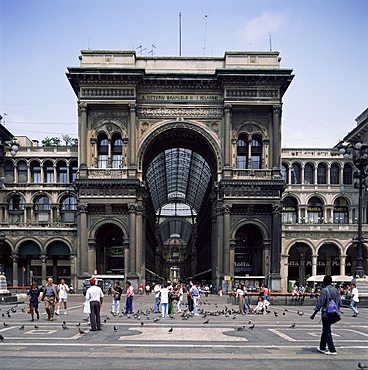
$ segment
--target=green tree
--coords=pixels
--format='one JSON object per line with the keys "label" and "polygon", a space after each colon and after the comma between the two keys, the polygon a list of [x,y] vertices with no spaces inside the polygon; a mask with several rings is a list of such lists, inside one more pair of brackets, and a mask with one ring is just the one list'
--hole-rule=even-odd
{"label": "green tree", "polygon": [[61,140],[59,137],[55,137],[49,138],[50,137],[46,137],[40,142],[42,142],[42,146],[60,146]]}

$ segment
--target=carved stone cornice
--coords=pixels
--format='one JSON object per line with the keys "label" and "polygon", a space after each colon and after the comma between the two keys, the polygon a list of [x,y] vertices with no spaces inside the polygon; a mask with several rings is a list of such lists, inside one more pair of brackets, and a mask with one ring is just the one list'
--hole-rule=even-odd
{"label": "carved stone cornice", "polygon": [[121,99],[134,98],[134,88],[121,88],[111,87],[113,88],[106,87],[102,88],[90,87],[88,88],[81,88],[81,92],[80,97],[84,99],[97,99],[95,98],[102,99],[112,99],[117,100]]}
{"label": "carved stone cornice", "polygon": [[224,214],[231,214],[232,209],[232,205],[231,204],[227,204],[222,207],[223,213]]}
{"label": "carved stone cornice", "polygon": [[78,190],[83,189],[88,189],[115,188],[126,188],[137,189],[141,187],[141,183],[139,179],[75,179],[74,185]]}
{"label": "carved stone cornice", "polygon": [[128,204],[127,206],[129,215],[130,214],[135,214],[139,212],[139,207],[138,205],[134,203],[135,204]]}
{"label": "carved stone cornice", "polygon": [[179,108],[157,107],[158,108],[139,107],[137,110],[137,115],[141,117],[148,118],[155,118],[182,117],[185,118],[189,117],[191,118],[195,117],[218,118],[222,117],[223,113],[222,108],[193,107]]}
{"label": "carved stone cornice", "polygon": [[273,204],[272,207],[272,213],[281,215],[282,211],[282,206],[279,204]]}

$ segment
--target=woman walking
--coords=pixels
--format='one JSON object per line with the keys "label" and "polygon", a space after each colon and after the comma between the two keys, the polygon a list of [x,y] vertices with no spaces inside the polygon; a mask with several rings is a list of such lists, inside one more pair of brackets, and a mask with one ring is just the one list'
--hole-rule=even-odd
{"label": "woman walking", "polygon": [[39,295],[40,297],[41,290],[36,282],[33,282],[29,291],[28,292],[29,303],[31,318],[32,323],[34,320],[34,314],[35,312],[37,316],[37,320],[39,320],[38,301]]}

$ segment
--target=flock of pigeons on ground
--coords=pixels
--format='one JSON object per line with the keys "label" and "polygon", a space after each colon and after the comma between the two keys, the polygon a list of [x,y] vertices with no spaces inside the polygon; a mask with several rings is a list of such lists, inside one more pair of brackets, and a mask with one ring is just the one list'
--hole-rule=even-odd
{"label": "flock of pigeons on ground", "polygon": [[[198,313],[204,320],[202,324],[210,324],[210,318],[221,316],[235,320],[240,316],[245,316],[238,310],[231,309],[226,306],[223,310],[218,309],[218,305],[214,302],[215,311],[211,311],[202,307],[205,305],[211,305],[209,301],[201,302],[202,308],[198,309]],[[118,314],[112,314],[113,317],[126,317],[127,319],[131,319],[139,321],[142,328],[146,323],[142,319],[151,320],[151,315],[153,312],[153,308],[146,310],[137,310],[137,312],[133,314],[122,313]],[[1,316],[10,318],[20,309],[21,313],[26,313],[26,307],[19,308],[17,303],[16,305],[1,313]],[[182,320],[188,320],[196,316],[186,308],[182,312],[180,316]],[[249,331],[255,329],[255,324],[251,318],[247,322]],[[86,334],[86,331],[80,328],[81,324],[79,321],[76,326],[80,335]],[[238,326],[233,328],[239,332],[246,330],[246,325]],[[358,362],[358,369],[368,369],[368,365]],[[67,322],[64,320],[61,326],[63,330],[68,330]],[[106,322],[111,319],[109,315],[107,315],[102,319],[104,324]],[[161,318],[159,316],[152,319],[154,323],[159,322]],[[174,328],[172,325],[168,330],[169,335],[174,332]],[[90,324],[88,316],[82,320],[86,322],[86,326]],[[284,317],[289,310],[284,307],[282,314]],[[118,332],[118,325],[113,325],[113,332]],[[304,312],[298,311],[295,313],[300,316],[304,316]],[[2,326],[5,328],[11,326],[4,321]],[[279,311],[272,311],[275,317],[279,316]],[[0,342],[4,341],[4,336],[0,333]],[[168,314],[171,320],[176,319],[174,315]],[[291,328],[295,328],[297,323],[294,323],[288,327]],[[21,331],[25,329],[25,325],[24,324],[19,327]],[[39,329],[39,326],[33,325],[33,329]],[[267,314],[271,314],[271,311],[267,311]]]}

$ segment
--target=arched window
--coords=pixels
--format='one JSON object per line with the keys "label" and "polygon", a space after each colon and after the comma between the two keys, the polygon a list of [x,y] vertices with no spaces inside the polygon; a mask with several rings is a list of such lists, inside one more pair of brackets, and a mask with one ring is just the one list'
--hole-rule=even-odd
{"label": "arched window", "polygon": [[104,169],[108,168],[108,151],[109,143],[106,135],[105,134],[101,134],[98,138],[98,167],[102,169]]}
{"label": "arched window", "polygon": [[71,183],[76,179],[78,170],[78,162],[76,161],[72,161],[70,165],[69,171],[70,183]]}
{"label": "arched window", "polygon": [[4,164],[5,182],[6,183],[13,183],[14,181],[14,166],[13,162],[9,161],[5,161]]}
{"label": "arched window", "polygon": [[333,213],[333,223],[338,223],[338,224],[342,223],[345,224],[349,223],[348,214],[348,204],[346,199],[342,197],[339,197],[335,200],[334,204]]}
{"label": "arched window", "polygon": [[323,223],[323,205],[322,201],[318,198],[317,197],[313,197],[308,201],[307,214],[307,219],[306,221],[310,223]]}
{"label": "arched window", "polygon": [[31,175],[31,182],[34,183],[41,183],[41,167],[39,162],[37,161],[32,161],[30,165]]}
{"label": "arched window", "polygon": [[68,183],[68,176],[66,162],[64,161],[59,161],[57,164],[57,171],[58,183]]}
{"label": "arched window", "polygon": [[283,199],[282,216],[282,222],[285,223],[296,223],[298,222],[297,213],[298,215],[297,201],[292,197],[287,197]]}
{"label": "arched window", "polygon": [[18,223],[23,223],[24,221],[24,198],[20,195],[15,195],[10,199],[9,204],[9,220],[11,224]]}
{"label": "arched window", "polygon": [[260,169],[261,167],[262,144],[262,140],[259,135],[255,135],[252,137],[251,146],[251,168],[254,169]]}
{"label": "arched window", "polygon": [[307,184],[314,184],[314,167],[312,164],[308,163],[307,163],[304,168],[304,183]]}
{"label": "arched window", "polygon": [[48,160],[48,161],[45,162],[43,166],[44,172],[44,182],[47,183],[53,183],[55,182],[54,175],[54,167],[52,162]]}
{"label": "arched window", "polygon": [[245,135],[240,135],[237,141],[237,168],[240,169],[246,169],[247,167],[248,153],[248,137]]}
{"label": "arched window", "polygon": [[180,256],[179,251],[180,250],[176,247],[173,247],[171,250],[171,257],[173,261],[178,261]]}
{"label": "arched window", "polygon": [[294,184],[301,184],[301,168],[299,164],[297,163],[293,163],[291,171],[291,183]]}
{"label": "arched window", "polygon": [[330,172],[330,184],[339,184],[340,182],[340,169],[338,164],[334,163],[331,165]]}
{"label": "arched window", "polygon": [[121,168],[122,164],[123,142],[120,136],[121,135],[114,135],[112,139],[112,167],[115,168]]}
{"label": "arched window", "polygon": [[27,183],[28,179],[27,164],[23,161],[19,161],[17,165],[18,173],[18,182],[21,183]]}
{"label": "arched window", "polygon": [[50,219],[50,205],[49,198],[46,196],[39,196],[35,201],[35,212],[36,222],[48,222]]}
{"label": "arched window", "polygon": [[288,167],[287,165],[283,163],[282,166],[281,170],[282,178],[287,184],[289,183],[288,172]]}
{"label": "arched window", "polygon": [[76,222],[77,212],[77,199],[73,196],[68,196],[63,199],[61,203],[61,210],[60,208],[61,215],[63,222],[70,223],[74,223]]}
{"label": "arched window", "polygon": [[327,172],[326,165],[322,163],[319,163],[317,169],[317,183],[320,184],[326,184],[327,182]]}
{"label": "arched window", "polygon": [[350,185],[352,184],[352,180],[353,176],[352,177],[353,170],[351,164],[347,163],[344,165],[343,172],[343,184],[346,185]]}

